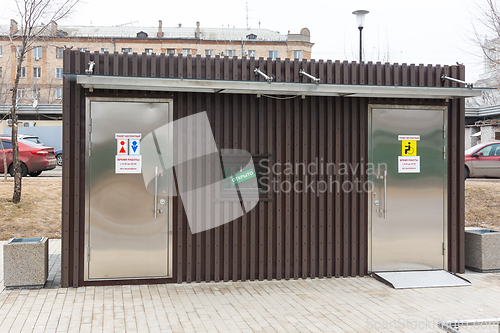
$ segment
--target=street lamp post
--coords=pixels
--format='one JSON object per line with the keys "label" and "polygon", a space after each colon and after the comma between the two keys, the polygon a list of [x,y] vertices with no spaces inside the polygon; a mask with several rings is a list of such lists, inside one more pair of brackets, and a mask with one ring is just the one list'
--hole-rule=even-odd
{"label": "street lamp post", "polygon": [[365,15],[369,13],[369,11],[365,10],[357,10],[351,13],[357,16],[356,17],[358,27],[360,34],[360,39],[359,58],[360,63],[362,60],[362,31],[364,24]]}

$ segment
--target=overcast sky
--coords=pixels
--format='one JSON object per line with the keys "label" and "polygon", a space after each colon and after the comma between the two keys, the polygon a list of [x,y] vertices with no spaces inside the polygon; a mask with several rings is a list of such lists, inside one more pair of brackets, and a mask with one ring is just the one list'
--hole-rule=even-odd
{"label": "overcast sky", "polygon": [[[315,0],[305,1],[301,0],[275,1],[264,0],[170,1],[139,1],[131,2],[112,0],[81,0],[72,15],[58,24],[106,26],[124,24],[135,26],[156,26],[161,19],[164,27],[174,27],[180,23],[184,26],[195,26],[196,21],[200,21],[202,27],[230,27],[245,28],[247,24],[247,3],[248,5],[248,23],[251,28],[261,27],[282,33],[299,33],[301,28],[306,27],[311,31],[311,41],[315,44],[313,48],[313,59],[357,60],[359,56],[359,33],[353,11],[360,9],[368,10],[363,33],[365,60],[403,63],[453,65],[457,62],[466,64],[466,81],[475,81],[482,71],[482,52],[471,40],[473,34],[472,23],[478,16],[477,5],[484,0],[421,0],[417,1],[397,0],[337,0],[321,1]],[[14,11],[3,10],[0,16],[4,24],[8,24],[10,18],[17,18]],[[0,0],[8,5],[13,0]]]}

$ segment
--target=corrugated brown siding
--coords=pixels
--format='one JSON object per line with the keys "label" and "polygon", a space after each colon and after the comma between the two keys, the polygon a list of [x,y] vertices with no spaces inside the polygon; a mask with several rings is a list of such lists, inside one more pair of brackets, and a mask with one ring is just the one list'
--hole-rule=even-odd
{"label": "corrugated brown siding", "polygon": [[[269,200],[260,202],[247,214],[229,223],[195,235],[191,234],[182,202],[178,197],[174,197],[174,278],[164,282],[275,279],[367,275],[367,199],[365,194],[336,192],[320,195],[291,191],[274,193]],[[173,93],[175,120],[206,110],[219,149],[244,149],[255,155],[270,155],[273,163],[310,163],[317,159],[326,163],[367,163],[368,118],[367,113],[369,103],[433,104],[437,101],[416,100],[406,101],[340,97],[298,97],[290,99],[276,99],[263,96],[195,93]],[[188,56],[132,54],[84,53],[66,50],[64,57],[64,73],[84,73],[90,59],[96,62],[94,74],[131,76],[236,80],[264,80],[253,73],[253,68],[258,67],[279,82],[310,82],[298,74],[300,68],[320,78],[322,83],[418,86],[444,86],[439,77],[442,73],[464,80],[464,66],[435,66],[319,61],[302,61]],[[64,118],[63,148],[66,152],[63,170],[62,286],[77,286],[83,283],[84,212],[85,140],[85,96],[94,95],[151,97],[163,94],[158,92],[86,91],[65,77],[63,102]],[[448,158],[449,271],[464,272],[464,184],[463,180],[464,100],[457,99],[448,101]],[[303,174],[283,174],[274,176],[278,183],[305,181]],[[234,213],[236,203],[226,202],[222,214],[229,216]],[[351,174],[334,178],[340,182],[353,179]],[[312,176],[312,181],[327,180],[325,175]],[[194,175],[193,181],[205,175]],[[358,175],[363,183],[366,175]]]}

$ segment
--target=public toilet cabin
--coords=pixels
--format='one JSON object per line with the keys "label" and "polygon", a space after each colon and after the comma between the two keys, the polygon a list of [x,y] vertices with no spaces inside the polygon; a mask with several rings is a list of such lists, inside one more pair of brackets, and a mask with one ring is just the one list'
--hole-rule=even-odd
{"label": "public toilet cabin", "polygon": [[64,134],[62,245],[62,286],[250,280],[361,276],[374,272],[443,270],[450,272],[464,272],[464,98],[481,93],[442,76],[465,80],[464,66],[443,66],[294,60],[188,56],[158,54],[96,53],[65,50],[63,108]]}

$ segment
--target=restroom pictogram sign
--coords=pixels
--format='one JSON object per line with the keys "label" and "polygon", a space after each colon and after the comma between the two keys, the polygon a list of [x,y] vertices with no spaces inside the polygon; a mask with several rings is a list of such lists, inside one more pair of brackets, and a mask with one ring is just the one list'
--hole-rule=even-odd
{"label": "restroom pictogram sign", "polygon": [[141,173],[142,161],[142,157],[140,154],[140,145],[141,133],[116,133],[115,138],[117,141],[117,152],[115,162],[115,173]]}
{"label": "restroom pictogram sign", "polygon": [[128,155],[128,140],[126,139],[118,139],[117,142],[117,155]]}

